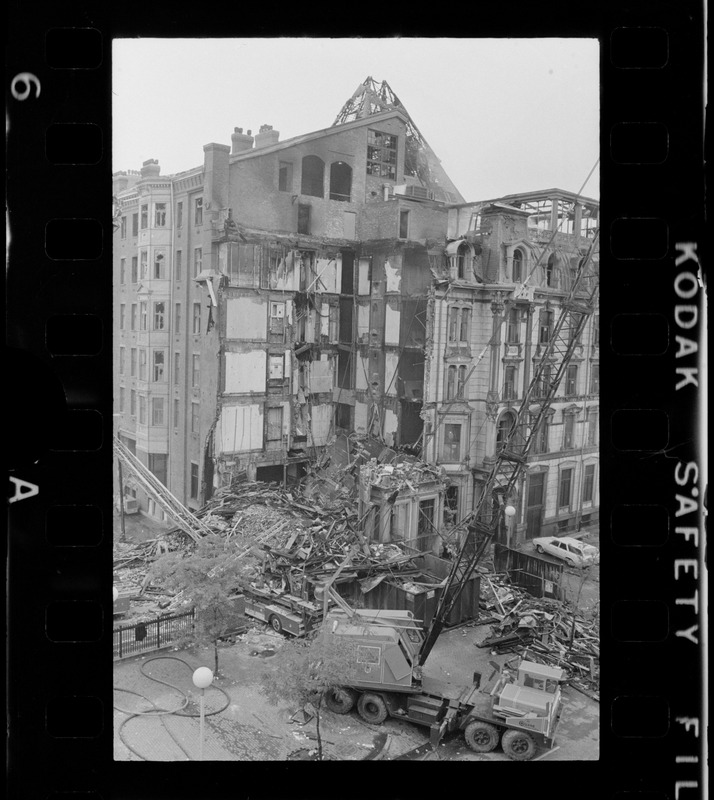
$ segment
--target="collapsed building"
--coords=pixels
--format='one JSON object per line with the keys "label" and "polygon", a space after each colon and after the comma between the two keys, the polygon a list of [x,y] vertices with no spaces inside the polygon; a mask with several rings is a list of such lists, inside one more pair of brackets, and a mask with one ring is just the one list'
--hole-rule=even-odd
{"label": "collapsed building", "polygon": [[[401,538],[415,549],[439,555],[448,540],[448,528],[473,509],[501,433],[528,382],[544,336],[565,293],[573,259],[581,258],[597,220],[597,203],[556,190],[467,205],[390,86],[366,79],[347,102],[331,127],[285,140],[267,124],[254,135],[236,127],[228,144],[207,143],[200,167],[163,177],[157,160],[147,160],[139,171],[114,174],[117,220],[114,245],[114,376],[118,437],[182,503],[195,510],[238,478],[298,482],[345,434],[362,434],[395,452],[394,461],[360,466],[360,511],[370,538],[383,543]],[[508,540],[578,526],[597,516],[597,316],[583,337],[575,372],[567,381],[519,492],[517,516]],[[162,517],[162,509],[129,478],[123,490],[135,496],[143,512]]]}

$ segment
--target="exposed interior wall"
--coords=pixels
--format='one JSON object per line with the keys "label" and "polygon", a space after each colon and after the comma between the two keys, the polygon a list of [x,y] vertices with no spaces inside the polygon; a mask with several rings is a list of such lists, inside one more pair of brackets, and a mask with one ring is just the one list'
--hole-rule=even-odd
{"label": "exposed interior wall", "polygon": [[263,446],[263,406],[257,405],[238,405],[224,406],[221,410],[221,414],[217,425],[216,440],[219,446],[218,454],[260,450]]}
{"label": "exposed interior wall", "polygon": [[231,298],[227,300],[226,327],[226,337],[230,339],[245,339],[255,341],[265,341],[267,337],[266,328],[267,312],[268,306],[265,297],[256,296],[250,297]]}
{"label": "exposed interior wall", "polygon": [[266,354],[264,350],[257,350],[245,353],[237,353],[229,352],[225,354],[226,369],[225,374],[225,393],[230,394],[234,393],[265,392],[266,380]]}

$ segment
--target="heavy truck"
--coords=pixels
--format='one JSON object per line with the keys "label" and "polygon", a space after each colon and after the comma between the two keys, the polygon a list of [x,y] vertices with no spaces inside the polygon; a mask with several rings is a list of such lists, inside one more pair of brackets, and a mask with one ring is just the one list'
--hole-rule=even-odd
{"label": "heavy truck", "polygon": [[500,744],[505,754],[513,760],[524,761],[533,758],[539,746],[552,748],[562,709],[560,685],[565,676],[564,670],[522,660],[514,674],[508,669],[498,670],[496,682],[489,689],[490,677],[482,688],[479,679],[469,686],[461,686],[422,675],[418,660],[425,638],[421,627],[409,611],[361,610],[352,614],[339,610],[328,614],[322,629],[328,636],[352,643],[354,649],[356,676],[349,686],[334,687],[326,693],[325,702],[328,708],[338,714],[347,714],[356,707],[361,718],[372,724],[380,724],[390,717],[404,719],[416,724],[429,727],[431,745],[436,747],[444,735],[461,730],[468,746],[476,752],[485,753],[492,751]]}

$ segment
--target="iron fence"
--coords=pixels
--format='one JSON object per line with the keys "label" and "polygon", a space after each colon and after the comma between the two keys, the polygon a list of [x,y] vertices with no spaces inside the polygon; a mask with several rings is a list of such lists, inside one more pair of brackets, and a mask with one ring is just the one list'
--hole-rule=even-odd
{"label": "iron fence", "polygon": [[117,660],[133,656],[143,652],[158,650],[178,640],[192,629],[195,621],[195,609],[175,615],[165,615],[155,620],[137,623],[113,629],[113,659]]}

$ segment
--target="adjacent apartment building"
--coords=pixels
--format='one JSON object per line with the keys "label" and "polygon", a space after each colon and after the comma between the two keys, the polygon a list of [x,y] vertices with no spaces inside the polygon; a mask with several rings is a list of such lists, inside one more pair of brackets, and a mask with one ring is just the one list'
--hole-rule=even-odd
{"label": "adjacent apartment building", "polygon": [[[244,473],[249,479],[296,481],[339,432],[362,432],[441,467],[451,486],[432,512],[435,525],[451,524],[472,509],[499,435],[529,379],[542,331],[564,297],[570,266],[585,251],[597,219],[597,203],[554,190],[467,205],[390,87],[366,79],[330,127],[280,142],[279,133],[264,124],[255,136],[236,127],[228,144],[206,144],[201,166],[165,177],[153,158],[138,171],[114,174],[117,221],[114,246],[116,434],[182,502],[197,509],[218,489]],[[530,459],[515,536],[580,525],[597,510],[597,316],[582,337],[572,376],[555,407],[547,436]],[[509,296],[525,281],[531,293],[503,318]],[[130,480],[127,485],[147,514],[162,513]]]}

